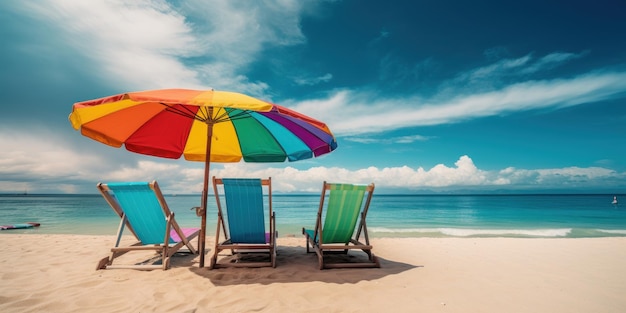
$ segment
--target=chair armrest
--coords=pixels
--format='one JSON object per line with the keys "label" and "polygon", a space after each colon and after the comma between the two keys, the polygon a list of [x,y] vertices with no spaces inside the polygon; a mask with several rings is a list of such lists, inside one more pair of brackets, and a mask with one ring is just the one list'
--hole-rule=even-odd
{"label": "chair armrest", "polygon": [[199,217],[203,216],[204,210],[203,211],[202,207],[193,207],[189,210],[194,210],[195,208],[196,214]]}

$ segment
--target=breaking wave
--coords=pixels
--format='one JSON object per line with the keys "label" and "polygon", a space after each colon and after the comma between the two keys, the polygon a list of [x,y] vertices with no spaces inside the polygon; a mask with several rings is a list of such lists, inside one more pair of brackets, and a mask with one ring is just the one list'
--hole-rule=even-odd
{"label": "breaking wave", "polygon": [[567,237],[572,233],[572,228],[544,229],[476,229],[454,228],[394,228],[375,227],[368,230],[373,233],[378,237],[387,234],[392,236],[421,237],[544,237]]}

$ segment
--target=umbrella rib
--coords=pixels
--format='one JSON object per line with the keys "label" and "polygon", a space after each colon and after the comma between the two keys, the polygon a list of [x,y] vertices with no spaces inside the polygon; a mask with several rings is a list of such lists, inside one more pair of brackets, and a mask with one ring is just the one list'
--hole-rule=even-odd
{"label": "umbrella rib", "polygon": [[[211,120],[215,123],[237,120],[238,119],[245,118],[249,117],[249,112],[251,112],[250,110],[240,109],[228,108],[220,107],[217,112],[216,117]],[[233,114],[231,114],[231,113],[236,110],[240,112]]]}
{"label": "umbrella rib", "polygon": [[[219,107],[213,109],[217,109],[217,113],[215,117],[209,116],[208,112],[207,107],[202,107],[195,113],[186,106],[182,105],[174,107],[175,106],[165,103],[161,102],[162,105],[166,106],[168,111],[177,114],[204,122],[211,121],[212,123],[216,123],[235,120],[244,118],[248,118],[250,110]],[[239,112],[231,115],[231,113],[236,110]]]}
{"label": "umbrella rib", "polygon": [[[230,115],[229,118],[230,120],[234,120],[238,119],[247,118],[249,117],[250,110],[238,110],[241,111],[233,115]],[[235,110],[236,109],[229,109],[228,112],[229,113]]]}
{"label": "umbrella rib", "polygon": [[216,116],[217,117],[213,118],[213,122],[215,123],[228,121],[229,119],[228,112],[225,108],[219,107],[216,112],[214,110],[214,112]]}
{"label": "umbrella rib", "polygon": [[[199,119],[196,114],[188,108],[186,106],[182,105],[178,107],[174,107],[168,104],[164,103],[161,102],[161,104],[167,107],[166,111],[167,110],[173,113],[181,115],[190,118],[195,119]],[[181,106],[184,109],[180,109]]]}

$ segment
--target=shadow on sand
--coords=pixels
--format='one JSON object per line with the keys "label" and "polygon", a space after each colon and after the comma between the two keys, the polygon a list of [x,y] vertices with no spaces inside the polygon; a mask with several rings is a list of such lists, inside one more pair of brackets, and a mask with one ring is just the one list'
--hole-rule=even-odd
{"label": "shadow on sand", "polygon": [[[319,270],[316,253],[307,253],[305,247],[279,246],[277,252],[277,267],[247,268],[222,268],[213,270],[198,267],[197,258],[189,270],[195,274],[208,279],[216,286],[222,286],[248,284],[269,284],[278,283],[321,282],[343,284],[353,284],[362,281],[369,281],[379,279],[389,275],[394,275],[420,266],[396,262],[379,257],[381,268],[371,268],[367,269],[355,268]],[[367,259],[363,253],[351,251],[348,257],[352,263],[360,258]],[[228,257],[221,257],[219,262],[229,262]],[[208,252],[205,258],[205,263],[210,257],[212,252]]]}

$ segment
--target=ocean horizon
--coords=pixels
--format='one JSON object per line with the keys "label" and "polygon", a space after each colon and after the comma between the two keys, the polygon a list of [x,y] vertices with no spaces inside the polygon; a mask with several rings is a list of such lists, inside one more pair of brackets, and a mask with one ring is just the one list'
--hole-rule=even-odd
{"label": "ocean horizon", "polygon": [[[626,200],[626,195],[620,194],[514,194],[374,194],[367,217],[369,237],[483,237],[555,238],[620,237],[626,236],[626,203],[612,204],[613,196]],[[26,229],[0,231],[0,235],[9,233],[101,235],[116,235],[119,219],[100,194],[0,194],[0,225],[34,222],[40,223],[41,227]],[[273,209],[276,214],[277,229],[280,236],[300,236],[302,227],[310,228],[314,225],[320,198],[319,194],[273,194]],[[200,219],[192,208],[200,205],[200,195],[166,195],[165,199],[182,227],[200,227]],[[214,195],[209,195],[207,222],[207,235],[214,236],[217,215]]]}

